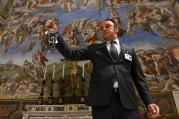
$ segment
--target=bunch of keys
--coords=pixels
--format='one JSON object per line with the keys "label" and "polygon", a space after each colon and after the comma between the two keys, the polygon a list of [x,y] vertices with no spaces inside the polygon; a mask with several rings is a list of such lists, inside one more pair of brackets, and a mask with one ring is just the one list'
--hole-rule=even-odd
{"label": "bunch of keys", "polygon": [[48,51],[49,50],[54,51],[55,50],[55,46],[58,42],[58,39],[57,41],[59,33],[57,32],[55,32],[48,30],[46,32],[45,30],[45,35],[44,39],[42,43],[42,50],[44,51]]}

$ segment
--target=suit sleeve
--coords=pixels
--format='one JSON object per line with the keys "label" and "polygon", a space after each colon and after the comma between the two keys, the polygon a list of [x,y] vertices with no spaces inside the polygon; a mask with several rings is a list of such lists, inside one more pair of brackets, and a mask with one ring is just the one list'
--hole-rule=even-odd
{"label": "suit sleeve", "polygon": [[56,49],[67,59],[80,61],[83,60],[89,60],[90,58],[90,56],[89,47],[81,48],[76,47],[74,48],[68,46],[60,34],[58,32],[58,38],[57,36],[58,43],[56,45]]}
{"label": "suit sleeve", "polygon": [[145,79],[145,77],[143,73],[142,69],[140,65],[140,63],[134,49],[133,48],[132,62],[131,71],[131,75],[134,82],[135,86],[137,89],[139,94],[143,101],[146,106],[154,102],[153,101],[153,100],[149,89],[147,85],[147,83]]}

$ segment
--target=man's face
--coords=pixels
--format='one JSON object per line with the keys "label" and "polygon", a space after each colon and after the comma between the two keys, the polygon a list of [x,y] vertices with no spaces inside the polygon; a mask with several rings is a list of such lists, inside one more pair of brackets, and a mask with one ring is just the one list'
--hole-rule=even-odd
{"label": "man's face", "polygon": [[109,40],[113,40],[117,38],[117,34],[118,30],[114,25],[115,24],[111,21],[104,21],[101,25],[101,29],[103,36],[105,39],[111,41]]}

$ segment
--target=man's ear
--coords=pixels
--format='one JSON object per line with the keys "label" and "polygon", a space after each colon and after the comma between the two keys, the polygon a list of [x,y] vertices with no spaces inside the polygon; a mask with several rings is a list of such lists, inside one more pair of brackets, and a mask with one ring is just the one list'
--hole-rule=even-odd
{"label": "man's ear", "polygon": [[118,26],[117,28],[116,26],[115,29],[118,33],[119,29]]}

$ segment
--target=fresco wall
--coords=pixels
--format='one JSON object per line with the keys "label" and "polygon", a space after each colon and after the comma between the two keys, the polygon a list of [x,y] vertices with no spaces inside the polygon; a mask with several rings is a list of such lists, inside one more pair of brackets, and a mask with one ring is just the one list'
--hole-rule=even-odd
{"label": "fresco wall", "polygon": [[[90,61],[83,61],[78,62],[74,61],[66,61],[60,53],[54,49],[49,50],[45,43],[45,31],[49,30],[44,27],[45,20],[50,19],[54,19],[58,23],[59,31],[63,36],[67,43],[72,47],[84,47],[88,45],[103,42],[103,39],[100,30],[99,25],[101,21],[107,18],[113,18],[122,28],[125,34],[119,39],[123,42],[133,47],[136,51],[150,89],[161,105],[165,103],[167,100],[173,96],[167,92],[179,90],[179,8],[179,0],[1,0],[0,3],[0,72],[0,100],[5,102],[10,105],[15,101],[34,100],[39,98],[42,87],[43,81],[45,81],[44,86],[44,97],[47,98],[53,95],[57,99],[60,97],[66,97],[68,102],[72,102],[71,100],[76,97],[85,96],[88,90],[88,84],[92,67]],[[0,104],[1,107],[0,114],[4,113],[3,105]],[[18,103],[13,109],[17,110],[20,104]],[[54,83],[53,88],[51,83]],[[10,111],[13,116],[13,111]],[[169,105],[171,100],[169,100]],[[9,114],[3,116],[5,117]]]}

